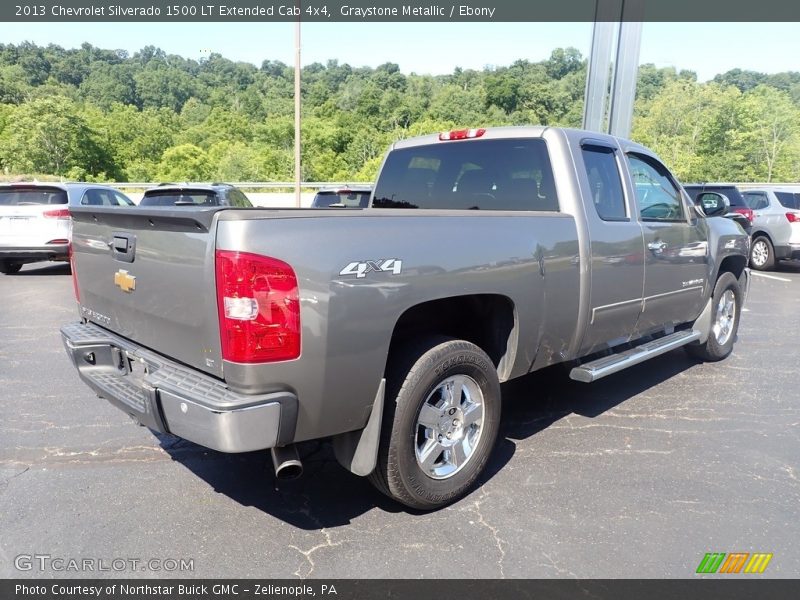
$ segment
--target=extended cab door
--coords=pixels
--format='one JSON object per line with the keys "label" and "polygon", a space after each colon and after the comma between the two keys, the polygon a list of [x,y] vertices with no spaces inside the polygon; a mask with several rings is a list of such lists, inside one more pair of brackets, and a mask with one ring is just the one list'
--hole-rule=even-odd
{"label": "extended cab door", "polygon": [[627,158],[631,179],[635,187],[639,218],[644,236],[645,252],[645,270],[643,310],[637,325],[637,334],[645,334],[666,325],[677,325],[695,319],[701,311],[708,272],[709,251],[706,231],[701,221],[685,200],[680,187],[666,168],[652,156],[629,152]]}
{"label": "extended cab door", "polygon": [[632,188],[624,184],[628,174],[624,167],[625,156],[618,147],[605,140],[584,139],[581,143],[578,168],[589,234],[591,281],[588,325],[579,353],[583,355],[630,340],[643,306],[644,264],[644,246],[641,226],[637,218],[637,211]]}

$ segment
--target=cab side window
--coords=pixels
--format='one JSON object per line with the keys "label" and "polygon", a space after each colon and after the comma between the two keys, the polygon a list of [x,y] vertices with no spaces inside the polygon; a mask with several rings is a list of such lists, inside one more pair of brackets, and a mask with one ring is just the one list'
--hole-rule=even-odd
{"label": "cab side window", "polygon": [[636,192],[637,203],[642,221],[654,221],[677,222],[685,220],[684,208],[680,190],[667,169],[657,161],[647,156],[630,153],[627,157]]}
{"label": "cab side window", "polygon": [[597,213],[600,218],[607,221],[620,220],[628,220],[623,189],[614,149],[609,147],[586,144],[581,147],[583,159],[589,182],[593,203]]}

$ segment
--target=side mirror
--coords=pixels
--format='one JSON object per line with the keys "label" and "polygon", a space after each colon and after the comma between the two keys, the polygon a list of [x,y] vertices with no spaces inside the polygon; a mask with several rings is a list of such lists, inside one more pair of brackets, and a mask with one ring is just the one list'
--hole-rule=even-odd
{"label": "side mirror", "polygon": [[695,201],[696,204],[701,210],[706,217],[722,216],[729,212],[730,206],[730,201],[725,195],[715,192],[705,192],[698,195]]}

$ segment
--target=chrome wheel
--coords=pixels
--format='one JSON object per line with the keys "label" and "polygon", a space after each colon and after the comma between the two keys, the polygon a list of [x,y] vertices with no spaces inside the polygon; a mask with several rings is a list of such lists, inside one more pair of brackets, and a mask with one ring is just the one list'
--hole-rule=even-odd
{"label": "chrome wheel", "polygon": [[754,266],[760,267],[765,265],[769,258],[769,249],[766,242],[763,240],[758,240],[753,244],[751,258]]}
{"label": "chrome wheel", "polygon": [[440,382],[428,396],[422,405],[415,425],[415,451],[417,463],[426,475],[434,479],[445,479],[451,477],[465,466],[474,454],[483,430],[484,398],[480,387],[476,381],[467,375],[454,375]]}
{"label": "chrome wheel", "polygon": [[718,344],[723,347],[730,339],[733,334],[736,315],[736,298],[734,293],[731,289],[727,289],[721,296],[716,308],[714,325],[712,327],[712,331]]}

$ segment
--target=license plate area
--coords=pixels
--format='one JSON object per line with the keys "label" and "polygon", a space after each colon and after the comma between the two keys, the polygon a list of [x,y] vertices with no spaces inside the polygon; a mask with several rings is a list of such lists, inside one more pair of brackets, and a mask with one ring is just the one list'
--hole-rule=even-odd
{"label": "license plate area", "polygon": [[127,354],[125,359],[127,363],[127,375],[130,380],[130,383],[138,387],[144,387],[144,379],[149,371],[147,364],[144,360],[133,355]]}

